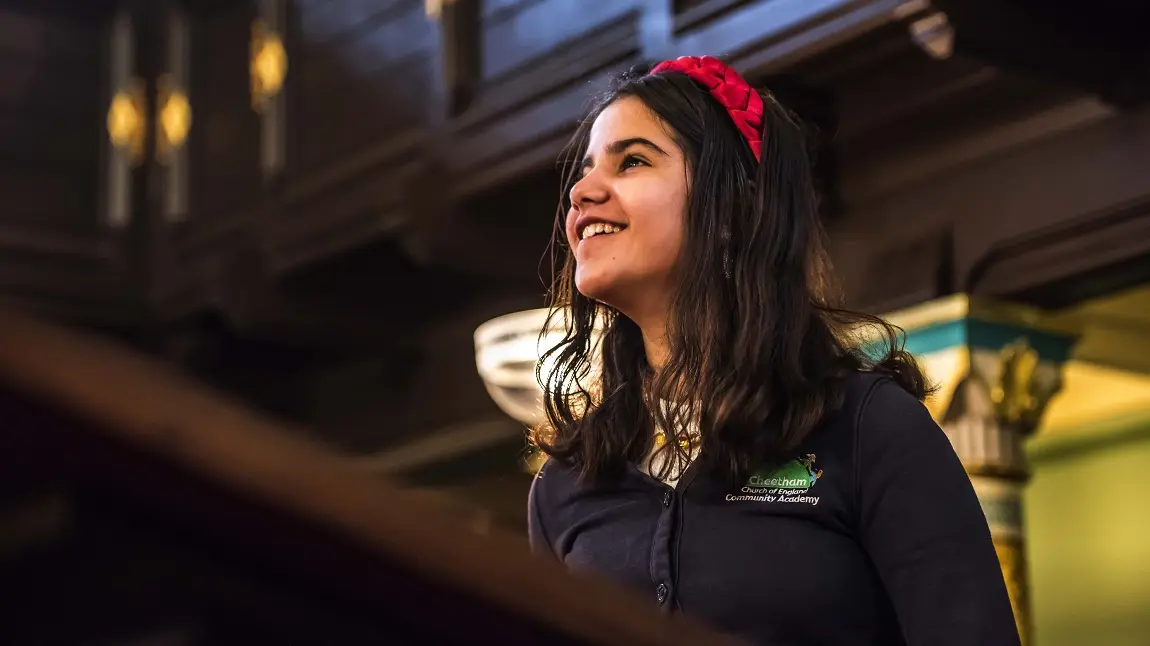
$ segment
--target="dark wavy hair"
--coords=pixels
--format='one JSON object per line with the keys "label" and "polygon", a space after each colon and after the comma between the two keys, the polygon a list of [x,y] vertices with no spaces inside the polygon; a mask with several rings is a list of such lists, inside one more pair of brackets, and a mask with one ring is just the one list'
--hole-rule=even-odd
{"label": "dark wavy hair", "polygon": [[[578,469],[584,480],[618,476],[622,470],[647,458],[654,447],[655,424],[673,437],[691,421],[697,423],[705,468],[732,481],[742,481],[756,468],[788,458],[806,436],[843,402],[842,380],[857,370],[886,373],[921,400],[929,390],[923,374],[903,347],[903,332],[879,318],[839,307],[825,246],[805,131],[799,119],[770,95],[764,94],[763,144],[760,164],[724,109],[705,88],[679,72],[648,76],[646,68],[636,68],[616,78],[582,123],[564,153],[564,187],[553,236],[552,257],[567,256],[550,292],[550,324],[565,330],[561,343],[546,351],[536,373],[543,391],[547,422],[533,432],[533,444],[553,459]],[[564,225],[569,189],[576,180],[594,119],[612,102],[628,95],[639,99],[666,124],[684,153],[691,178],[684,247],[676,267],[679,277],[667,324],[668,360],[657,372],[648,364],[639,327],[616,309],[581,295],[575,285],[575,260],[567,244]],[[675,454],[663,464],[686,463],[689,447],[671,440],[658,450]]]}

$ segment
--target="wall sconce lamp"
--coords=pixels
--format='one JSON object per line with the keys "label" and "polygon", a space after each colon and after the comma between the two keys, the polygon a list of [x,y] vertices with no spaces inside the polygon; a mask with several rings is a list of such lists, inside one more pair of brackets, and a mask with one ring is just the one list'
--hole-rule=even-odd
{"label": "wall sconce lamp", "polygon": [[270,28],[261,20],[253,21],[249,65],[251,84],[251,94],[252,106],[255,111],[262,114],[266,111],[271,101],[281,92],[288,68],[288,56],[280,35]]}
{"label": "wall sconce lamp", "polygon": [[174,83],[170,76],[165,75],[158,80],[156,132],[157,142],[157,159],[162,163],[168,163],[176,152],[180,150],[186,141],[192,125],[192,109],[185,91]]}
{"label": "wall sconce lamp", "polygon": [[127,153],[133,166],[138,166],[143,162],[145,155],[145,135],[147,123],[147,111],[143,81],[138,78],[131,78],[122,89],[118,90],[113,96],[107,112],[106,125],[110,142],[117,149]]}

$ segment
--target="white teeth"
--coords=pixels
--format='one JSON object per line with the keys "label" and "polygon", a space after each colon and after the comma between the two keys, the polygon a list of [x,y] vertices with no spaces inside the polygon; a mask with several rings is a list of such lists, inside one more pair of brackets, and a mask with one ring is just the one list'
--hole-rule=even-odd
{"label": "white teeth", "polygon": [[604,223],[593,223],[583,228],[581,239],[585,240],[595,235],[607,233],[616,233],[622,230],[623,227],[616,225]]}

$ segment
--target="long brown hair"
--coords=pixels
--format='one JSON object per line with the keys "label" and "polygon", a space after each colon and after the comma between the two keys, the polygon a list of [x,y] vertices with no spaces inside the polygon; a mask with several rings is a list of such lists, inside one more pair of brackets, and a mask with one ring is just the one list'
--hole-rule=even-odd
{"label": "long brown hair", "polygon": [[[928,390],[923,374],[903,347],[901,331],[876,317],[839,307],[824,242],[805,133],[799,120],[769,95],[764,96],[762,157],[759,163],[723,108],[702,87],[681,73],[647,75],[643,68],[620,75],[581,124],[565,153],[563,201],[558,208],[552,250],[567,257],[551,291],[551,317],[564,317],[565,337],[545,354],[537,374],[543,389],[547,423],[533,434],[534,444],[552,459],[577,468],[586,480],[610,477],[651,454],[655,427],[679,431],[696,422],[707,468],[732,481],[745,479],[754,468],[787,458],[842,400],[841,380],[855,371],[885,372],[921,400]],[[686,157],[691,178],[684,247],[676,269],[680,274],[667,325],[668,360],[658,372],[648,365],[639,326],[615,309],[581,295],[574,284],[575,262],[563,233],[568,189],[576,179],[594,120],[610,103],[624,96],[635,96],[668,125]],[[683,464],[689,450],[673,440],[663,446]],[[601,364],[595,366],[596,325],[601,331]],[[687,385],[689,397],[679,396]]]}

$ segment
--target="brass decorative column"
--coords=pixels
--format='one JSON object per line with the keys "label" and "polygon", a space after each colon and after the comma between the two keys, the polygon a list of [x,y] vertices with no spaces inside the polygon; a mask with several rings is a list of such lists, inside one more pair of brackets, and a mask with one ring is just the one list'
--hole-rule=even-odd
{"label": "brass decorative column", "polygon": [[1068,359],[1076,337],[1067,331],[1043,328],[1041,313],[1019,306],[958,296],[921,305],[889,316],[907,330],[907,348],[919,359],[932,381],[940,385],[940,392],[928,405],[954,446],[972,481],[989,524],[1023,644],[1029,644],[1031,630],[1026,558],[1026,534],[1023,519],[1023,493],[1030,474],[1023,442],[1036,431],[1051,398],[1062,389],[1062,367]]}
{"label": "brass decorative column", "polygon": [[149,120],[145,81],[137,75],[135,27],[130,13],[122,11],[115,15],[108,29],[108,59],[106,85],[109,98],[106,116],[107,143],[106,150],[106,175],[104,189],[103,220],[110,228],[121,229],[128,227],[132,214],[133,170],[144,163],[146,156],[147,129]]}
{"label": "brass decorative column", "polygon": [[189,207],[189,160],[187,144],[193,125],[193,110],[190,96],[191,72],[192,30],[189,16],[176,2],[167,5],[164,27],[163,71],[156,80],[155,153],[162,190],[161,214],[165,221],[174,223],[186,219]]}
{"label": "brass decorative column", "polygon": [[258,16],[252,25],[249,60],[249,69],[251,104],[254,111],[260,115],[261,132],[260,141],[260,161],[264,179],[271,179],[277,176],[284,170],[287,152],[287,108],[284,92],[289,66],[288,48],[284,40],[287,27],[288,6],[286,0],[260,0],[258,7]]}

